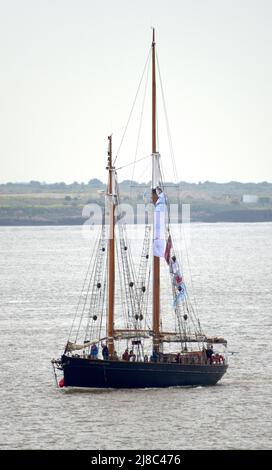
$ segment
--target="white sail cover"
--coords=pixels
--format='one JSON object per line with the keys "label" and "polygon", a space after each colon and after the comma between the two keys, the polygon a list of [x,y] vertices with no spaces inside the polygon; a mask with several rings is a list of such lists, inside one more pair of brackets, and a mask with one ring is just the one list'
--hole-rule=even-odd
{"label": "white sail cover", "polygon": [[100,341],[98,340],[94,340],[87,342],[83,344],[79,344],[73,343],[69,341],[68,342],[66,346],[66,351],[70,352],[76,350],[80,350],[86,348],[87,348],[94,343],[98,343]]}
{"label": "white sail cover", "polygon": [[154,231],[153,252],[154,256],[160,257],[164,257],[165,247],[165,212],[166,202],[164,193],[160,192],[158,195],[158,200],[156,201],[154,213]]}

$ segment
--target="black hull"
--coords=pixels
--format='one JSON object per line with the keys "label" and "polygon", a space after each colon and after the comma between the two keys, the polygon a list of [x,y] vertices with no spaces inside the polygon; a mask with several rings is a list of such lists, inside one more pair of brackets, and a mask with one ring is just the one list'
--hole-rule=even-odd
{"label": "black hull", "polygon": [[136,362],[114,361],[92,360],[74,357],[69,357],[64,355],[61,360],[64,373],[64,387],[109,388],[147,388],[181,386],[200,386],[215,385],[222,377],[225,373],[228,366],[223,364],[219,365],[187,365],[172,363],[148,363]]}

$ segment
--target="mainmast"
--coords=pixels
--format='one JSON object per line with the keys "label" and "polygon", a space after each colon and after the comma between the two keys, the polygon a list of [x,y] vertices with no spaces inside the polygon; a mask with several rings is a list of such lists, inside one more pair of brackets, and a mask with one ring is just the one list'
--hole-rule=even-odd
{"label": "mainmast", "polygon": [[[153,349],[155,352],[159,352],[160,328],[160,258],[157,256],[153,256]],[[157,182],[154,178],[155,173],[156,175],[155,167],[157,164],[157,154],[156,127],[156,122],[157,118],[156,113],[156,64],[155,41],[155,30],[153,27],[152,55],[152,168],[152,181],[153,195],[154,195]],[[155,235],[155,228],[153,225],[153,238]],[[153,202],[156,203],[156,197],[153,196]]]}
{"label": "mainmast", "polygon": [[107,168],[109,172],[108,183],[108,190],[109,212],[109,229],[108,252],[108,294],[107,317],[107,332],[108,342],[109,356],[112,357],[114,350],[114,342],[113,338],[114,332],[114,305],[115,283],[115,218],[114,187],[113,176],[114,168],[112,165],[112,136],[109,136],[108,139],[109,143],[108,152],[108,164]]}

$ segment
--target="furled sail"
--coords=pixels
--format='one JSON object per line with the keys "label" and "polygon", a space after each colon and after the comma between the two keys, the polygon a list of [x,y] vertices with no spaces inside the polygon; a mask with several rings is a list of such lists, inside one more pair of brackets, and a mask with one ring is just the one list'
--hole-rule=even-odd
{"label": "furled sail", "polygon": [[160,257],[164,257],[165,247],[165,218],[166,200],[165,195],[161,188],[157,187],[156,190],[158,198],[155,204],[154,215],[154,233],[153,252],[154,256]]}
{"label": "furled sail", "polygon": [[100,341],[98,340],[91,340],[93,341],[89,341],[83,344],[78,344],[68,341],[66,347],[66,352],[70,352],[76,350],[80,350],[90,346],[90,345],[94,343],[98,343]]}

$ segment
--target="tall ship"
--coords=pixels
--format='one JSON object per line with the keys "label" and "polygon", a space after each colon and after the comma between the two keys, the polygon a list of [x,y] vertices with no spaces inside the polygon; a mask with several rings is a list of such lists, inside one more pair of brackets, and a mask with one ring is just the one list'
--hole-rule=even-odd
{"label": "tall ship", "polygon": [[[173,237],[167,188],[162,177],[162,158],[159,151],[157,125],[157,79],[158,65],[156,52],[155,33],[154,28],[149,57],[152,72],[151,77],[151,152],[148,157],[151,163],[150,186],[145,195],[145,207],[146,211],[142,228],[143,235],[141,241],[134,242],[128,234],[128,228],[123,216],[120,191],[113,154],[112,136],[108,136],[108,149],[107,162],[108,182],[105,194],[105,208],[101,218],[101,224],[92,251],[91,259],[67,342],[60,358],[51,360],[58,387],[109,388],[137,388],[215,385],[227,371],[227,341],[219,336],[209,336],[203,331],[186,283],[181,260]],[[135,243],[142,245],[137,260]]]}

